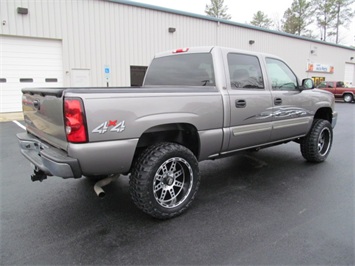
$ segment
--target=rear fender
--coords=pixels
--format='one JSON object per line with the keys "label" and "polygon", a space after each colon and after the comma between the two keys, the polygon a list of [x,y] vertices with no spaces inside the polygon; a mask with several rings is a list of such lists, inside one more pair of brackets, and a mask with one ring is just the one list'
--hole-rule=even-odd
{"label": "rear fender", "polygon": [[186,147],[192,151],[197,158],[199,157],[200,143],[199,135],[196,127],[190,124],[184,123],[179,123],[173,124],[164,124],[152,127],[146,130],[141,136],[137,145],[137,149],[136,153],[145,148],[154,144],[162,142],[172,142],[180,144]]}

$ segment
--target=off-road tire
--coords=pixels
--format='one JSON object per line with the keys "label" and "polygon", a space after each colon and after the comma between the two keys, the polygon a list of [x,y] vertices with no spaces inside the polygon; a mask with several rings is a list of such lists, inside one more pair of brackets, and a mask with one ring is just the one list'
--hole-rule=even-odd
{"label": "off-road tire", "polygon": [[320,119],[315,119],[313,123],[312,127],[308,134],[303,138],[302,138],[300,143],[301,151],[302,155],[307,161],[316,163],[323,162],[327,157],[330,151],[332,145],[333,137],[333,133],[331,125],[329,121]]}
{"label": "off-road tire", "polygon": [[148,147],[145,151],[143,151],[136,161],[131,172],[130,181],[130,191],[131,197],[136,206],[146,213],[155,218],[162,219],[168,219],[179,215],[185,211],[191,204],[194,199],[200,183],[200,179],[198,161],[192,152],[188,149],[181,145],[173,143],[162,143]]}

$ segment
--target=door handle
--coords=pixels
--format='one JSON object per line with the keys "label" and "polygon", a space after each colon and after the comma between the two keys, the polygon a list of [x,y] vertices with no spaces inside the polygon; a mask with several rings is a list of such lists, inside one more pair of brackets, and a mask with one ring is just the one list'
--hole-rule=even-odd
{"label": "door handle", "polygon": [[246,101],[242,99],[238,100],[236,100],[235,103],[236,108],[245,108],[246,106]]}
{"label": "door handle", "polygon": [[282,103],[282,99],[280,98],[275,98],[274,100],[274,104],[277,105],[281,105]]}

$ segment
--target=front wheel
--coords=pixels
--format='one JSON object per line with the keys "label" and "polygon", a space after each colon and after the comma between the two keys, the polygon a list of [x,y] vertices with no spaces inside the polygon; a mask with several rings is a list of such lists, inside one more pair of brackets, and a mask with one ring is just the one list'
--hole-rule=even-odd
{"label": "front wheel", "polygon": [[301,148],[301,152],[303,156],[307,161],[312,162],[323,162],[327,157],[330,151],[332,143],[333,137],[333,133],[331,125],[328,120],[316,119],[315,120],[310,131],[306,136],[302,138],[300,144]]}
{"label": "front wheel", "polygon": [[183,146],[173,143],[161,143],[150,147],[143,152],[137,160],[133,168],[130,179],[130,191],[132,199],[138,208],[142,210],[146,213],[156,218],[163,219],[171,218],[181,214],[191,205],[199,186],[200,180],[198,164],[197,159],[191,151]]}
{"label": "front wheel", "polygon": [[343,97],[344,102],[349,103],[351,103],[353,100],[353,95],[351,94],[345,94]]}

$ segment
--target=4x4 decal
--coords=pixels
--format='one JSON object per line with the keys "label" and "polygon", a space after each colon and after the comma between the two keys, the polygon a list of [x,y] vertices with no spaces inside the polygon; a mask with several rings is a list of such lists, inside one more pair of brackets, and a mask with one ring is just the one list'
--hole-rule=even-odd
{"label": "4x4 decal", "polygon": [[99,125],[99,126],[92,130],[92,133],[96,133],[103,134],[109,131],[110,132],[115,132],[119,133],[124,131],[125,129],[125,122],[124,120],[118,123],[118,120],[109,120]]}

